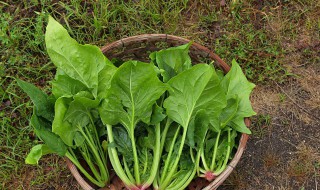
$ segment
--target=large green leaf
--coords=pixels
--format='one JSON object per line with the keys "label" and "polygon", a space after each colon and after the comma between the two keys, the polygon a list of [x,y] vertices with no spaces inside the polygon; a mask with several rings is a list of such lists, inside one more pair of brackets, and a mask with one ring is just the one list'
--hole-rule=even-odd
{"label": "large green leaf", "polygon": [[63,142],[69,146],[73,146],[74,135],[75,137],[77,130],[77,128],[76,127],[71,125],[71,123],[70,123],[64,119],[68,109],[69,105],[73,98],[61,97],[56,101],[55,106],[55,116],[54,120],[52,124],[52,131],[59,136],[63,141]]}
{"label": "large green leaf", "polygon": [[150,55],[151,60],[157,64],[159,68],[163,70],[164,71],[160,74],[163,76],[163,81],[166,82],[170,80],[170,79],[183,71],[188,69],[191,68],[192,64],[191,63],[191,59],[188,53],[189,53],[189,47],[191,46],[191,42],[189,43],[184,45],[161,50],[157,52],[155,52],[151,54]]}
{"label": "large green leaf", "polygon": [[37,144],[39,145],[35,145],[30,151],[25,160],[25,163],[28,164],[34,165],[37,164],[41,157],[47,154],[54,153],[46,144]]}
{"label": "large green leaf", "polygon": [[45,125],[46,125],[39,117],[34,114],[33,114],[31,118],[31,124],[35,129],[37,134],[44,143],[54,152],[61,156],[64,156],[67,150],[67,147],[59,136],[50,131]]}
{"label": "large green leaf", "polygon": [[51,102],[49,101],[48,96],[48,95],[39,89],[34,85],[30,83],[23,81],[19,79],[16,79],[18,84],[23,90],[25,92],[26,92],[32,101],[35,107],[35,109],[36,115],[40,116],[48,120],[48,121],[52,121],[54,116],[53,106]]}
{"label": "large green leaf", "polygon": [[149,123],[152,111],[152,107],[160,96],[164,93],[167,88],[168,87],[159,80],[155,71],[153,65],[135,61],[128,61],[118,68],[112,79],[110,88],[106,100],[104,100],[100,109],[100,113],[103,123],[113,125],[120,123],[125,126],[128,131],[129,132],[133,130],[138,121]]}
{"label": "large green leaf", "polygon": [[237,95],[239,99],[238,111],[237,112],[236,117],[249,117],[256,114],[253,110],[251,104],[250,99],[249,101],[250,94],[255,86],[254,84],[249,82],[242,71],[240,67],[235,60],[233,60],[231,69],[222,80],[221,84],[227,93],[227,99],[231,98],[235,95]]}
{"label": "large green leaf", "polygon": [[92,91],[95,96],[97,95],[98,81],[98,73],[104,68],[107,61],[105,57],[97,46],[89,45],[83,45],[79,44],[73,39],[69,35],[66,29],[51,17],[49,15],[49,20],[48,25],[46,29],[45,40],[48,53],[52,61],[56,66],[64,71],[70,77],[79,81]]}
{"label": "large green leaf", "polygon": [[164,107],[167,111],[167,115],[172,119],[183,126],[185,128],[189,127],[190,122],[195,116],[198,110],[204,109],[208,114],[210,118],[210,123],[215,127],[219,122],[218,118],[220,114],[222,109],[226,104],[225,96],[219,85],[219,80],[212,66],[204,64],[198,64],[190,69],[185,71],[174,77],[168,82],[174,90],[170,92],[169,96],[164,102]]}

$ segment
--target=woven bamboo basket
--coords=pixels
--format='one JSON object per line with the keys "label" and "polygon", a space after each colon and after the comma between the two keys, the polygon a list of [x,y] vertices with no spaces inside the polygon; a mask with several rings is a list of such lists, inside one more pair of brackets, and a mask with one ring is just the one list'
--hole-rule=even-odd
{"label": "woven bamboo basket", "polygon": [[[150,52],[156,51],[164,48],[176,46],[188,43],[190,40],[172,35],[162,34],[145,34],[143,35],[134,36],[122,39],[106,45],[101,48],[101,51],[110,59],[116,58],[123,60],[127,60],[131,59],[149,62],[148,56]],[[208,182],[204,179],[200,178],[195,178],[187,188],[190,190],[213,190],[218,188],[226,179],[231,173],[239,161],[246,146],[248,138],[248,134],[242,134],[240,140],[239,145],[234,157],[223,172],[212,182]],[[193,62],[197,63],[202,62],[214,61],[215,66],[219,67],[225,74],[230,70],[230,67],[217,55],[207,48],[199,44],[194,42],[190,48],[190,56]],[[84,190],[93,190],[97,189],[81,175],[74,164],[70,160],[66,159],[67,166],[77,181]],[[107,187],[98,190],[125,190],[126,188],[119,178],[115,175],[111,173],[110,175],[111,179],[111,184]],[[245,123],[249,128],[250,122],[249,118],[245,118]]]}

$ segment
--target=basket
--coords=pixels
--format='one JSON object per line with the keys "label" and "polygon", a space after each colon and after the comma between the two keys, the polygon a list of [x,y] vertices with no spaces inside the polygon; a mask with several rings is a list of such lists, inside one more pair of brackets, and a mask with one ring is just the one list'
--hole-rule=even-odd
{"label": "basket", "polygon": [[[165,48],[181,45],[190,42],[190,40],[172,35],[162,34],[146,34],[142,35],[134,36],[122,39],[106,45],[101,48],[101,51],[110,59],[116,58],[124,60],[132,59],[149,62],[148,57],[149,53],[155,51]],[[242,134],[240,140],[239,145],[234,157],[227,167],[215,180],[210,183],[201,178],[197,178],[191,182],[187,189],[194,190],[213,190],[218,188],[226,179],[231,173],[239,161],[246,146],[248,138],[248,134]],[[192,43],[189,54],[193,62],[203,62],[214,61],[215,66],[219,67],[225,74],[231,69],[220,57],[205,47],[197,43]],[[84,190],[95,190],[94,186],[87,182],[79,172],[74,164],[70,160],[66,159],[67,166],[77,181]],[[126,189],[120,179],[115,175],[111,175],[111,183],[108,187],[102,188],[99,190],[119,190]],[[249,127],[251,122],[250,122],[249,118],[245,118],[245,124]]]}

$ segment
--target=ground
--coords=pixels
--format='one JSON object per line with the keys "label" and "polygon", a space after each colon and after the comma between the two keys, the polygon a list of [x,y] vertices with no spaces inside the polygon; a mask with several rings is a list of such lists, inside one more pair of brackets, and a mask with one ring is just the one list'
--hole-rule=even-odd
{"label": "ground", "polygon": [[320,2],[316,0],[273,0],[269,1],[255,0],[241,1],[237,0],[161,1],[119,1],[112,3],[108,1],[50,1],[44,0],[22,1],[8,1],[0,1],[0,95],[1,99],[0,110],[1,121],[0,128],[0,189],[76,189],[80,188],[67,169],[63,158],[56,156],[47,156],[39,162],[39,166],[28,166],[23,163],[28,150],[38,142],[28,123],[31,112],[32,104],[25,94],[18,88],[14,78],[20,78],[33,83],[48,92],[55,70],[47,55],[44,44],[44,33],[48,14],[52,15],[64,25],[72,36],[82,43],[90,43],[100,46],[128,36],[147,33],[164,33],[176,35],[191,39],[213,50],[228,63],[233,59],[237,60],[248,78],[257,85],[251,98],[257,116],[252,117],[252,132],[244,154],[234,172],[219,189],[295,189],[316,190],[320,185],[320,27]]}

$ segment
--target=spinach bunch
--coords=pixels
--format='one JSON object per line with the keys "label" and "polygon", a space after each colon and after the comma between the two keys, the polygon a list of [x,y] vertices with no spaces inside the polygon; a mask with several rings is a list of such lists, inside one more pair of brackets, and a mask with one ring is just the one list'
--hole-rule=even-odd
{"label": "spinach bunch", "polygon": [[[45,38],[48,53],[57,70],[55,78],[52,82],[52,95],[49,96],[31,84],[17,80],[22,89],[29,95],[34,104],[34,112],[30,121],[37,135],[44,143],[33,147],[26,159],[26,163],[36,164],[42,155],[53,153],[69,158],[79,169],[88,180],[101,188],[109,182],[109,176],[107,168],[107,159],[111,163],[113,170],[129,189],[138,190],[143,190],[152,185],[156,189],[176,190],[186,188],[195,177],[203,177],[211,181],[225,169],[237,146],[236,140],[239,133],[251,133],[244,123],[244,118],[254,115],[250,102],[249,96],[255,84],[249,83],[237,63],[233,60],[231,70],[225,76],[211,64],[197,64],[193,66],[189,54],[191,43],[154,52],[149,55],[151,62],[147,63],[133,60],[126,61],[116,60],[109,61],[96,46],[78,44],[57,21],[50,17]],[[82,160],[90,171],[89,173],[80,163]]]}
{"label": "spinach bunch", "polygon": [[[50,16],[45,36],[46,45],[49,56],[57,68],[55,79],[52,82],[52,95],[48,96],[33,85],[17,79],[19,85],[30,97],[34,104],[34,111],[30,123],[34,128],[36,134],[44,143],[33,147],[26,159],[26,163],[31,164],[37,164],[42,155],[50,153],[56,153],[61,156],[65,156],[70,159],[85,176],[89,180],[96,185],[103,188],[109,181],[109,174],[107,168],[107,158],[106,141],[101,141],[101,137],[105,131],[98,113],[98,109],[104,89],[108,84],[108,73],[112,72],[113,65],[101,52],[98,47],[90,45],[81,45],[71,38],[65,29],[56,21]],[[83,160],[92,172],[88,172],[81,163]]]}

